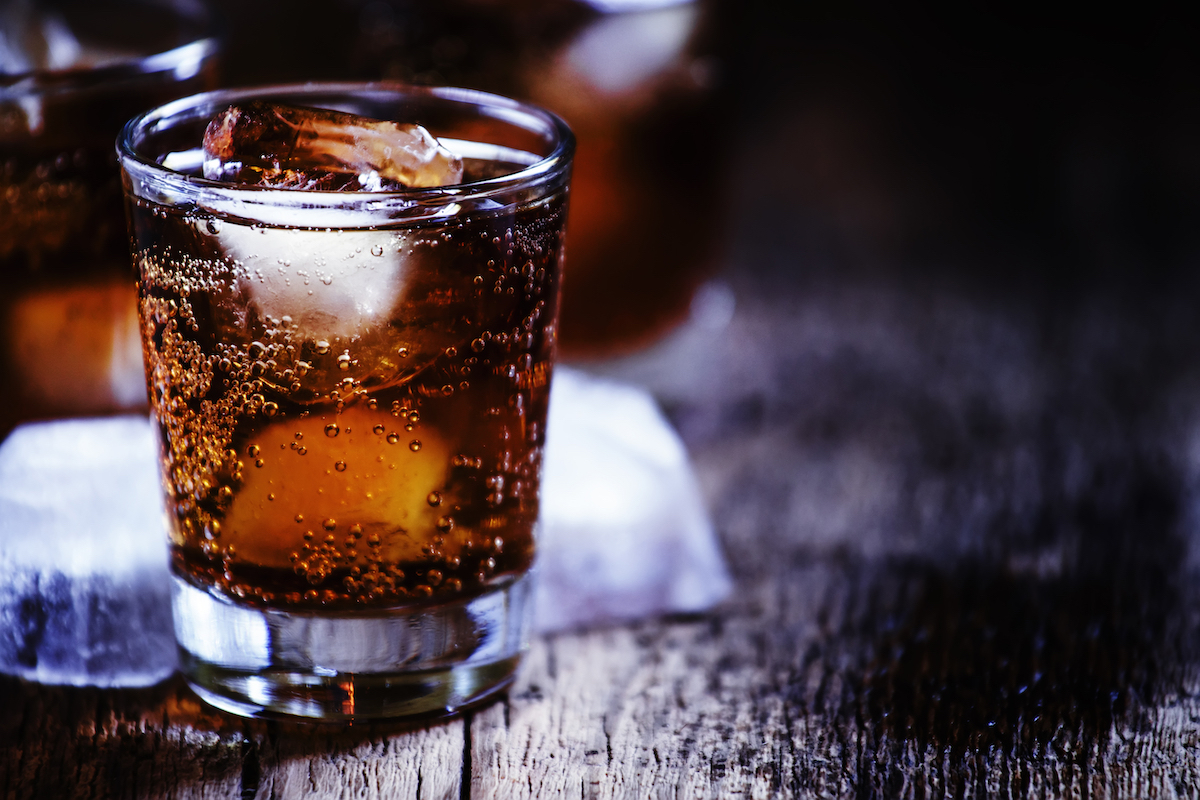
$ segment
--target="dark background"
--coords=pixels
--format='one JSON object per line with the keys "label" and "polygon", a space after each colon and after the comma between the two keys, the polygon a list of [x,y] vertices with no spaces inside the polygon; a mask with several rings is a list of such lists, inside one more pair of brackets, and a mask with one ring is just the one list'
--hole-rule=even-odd
{"label": "dark background", "polygon": [[[808,249],[836,262],[839,270],[887,261],[920,268],[1068,285],[1130,278],[1145,281],[1175,270],[1197,256],[1191,221],[1197,210],[1200,67],[1194,45],[1197,28],[1170,8],[1073,16],[1024,13],[979,5],[950,11],[872,10],[839,4],[805,4],[785,10],[771,2],[713,3],[730,133],[756,150],[748,160],[771,192],[771,222],[798,229],[797,267]],[[420,5],[401,0],[341,0],[306,2],[216,0],[228,43],[224,82],[238,84],[318,79],[382,78],[365,42],[378,38],[380,21],[393,25]],[[416,49],[418,30],[400,34],[399,40]],[[551,5],[521,0],[511,6],[533,8]]]}

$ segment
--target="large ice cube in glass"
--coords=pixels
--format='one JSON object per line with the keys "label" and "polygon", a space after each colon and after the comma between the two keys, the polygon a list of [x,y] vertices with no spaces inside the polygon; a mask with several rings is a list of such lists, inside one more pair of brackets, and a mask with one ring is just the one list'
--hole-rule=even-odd
{"label": "large ice cube in glass", "polygon": [[299,402],[324,396],[347,380],[372,389],[403,381],[430,365],[450,347],[464,348],[491,321],[447,312],[448,307],[466,302],[474,295],[473,273],[446,259],[439,248],[439,235],[387,230],[344,231],[254,227],[228,222],[214,235],[224,257],[237,266],[231,273],[233,297],[216,303],[224,338],[290,348],[288,358],[276,357],[262,378],[285,390]]}
{"label": "large ice cube in glass", "polygon": [[341,112],[256,102],[232,105],[215,116],[204,135],[204,174],[208,179],[307,190],[379,191],[404,187],[431,187],[458,184],[462,178],[462,159],[441,146],[436,138],[419,125],[376,120]]}

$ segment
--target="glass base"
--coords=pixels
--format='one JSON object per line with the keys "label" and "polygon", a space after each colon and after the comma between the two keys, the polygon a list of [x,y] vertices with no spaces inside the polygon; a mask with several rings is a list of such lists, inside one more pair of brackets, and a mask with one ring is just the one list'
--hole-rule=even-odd
{"label": "glass base", "polygon": [[356,614],[313,614],[247,607],[204,591],[176,577],[173,582],[173,608],[181,671],[201,699],[225,711],[252,717],[295,717],[332,721],[447,716],[484,699],[509,685],[528,642],[532,604],[532,575],[526,575],[484,594],[437,605],[385,609]]}

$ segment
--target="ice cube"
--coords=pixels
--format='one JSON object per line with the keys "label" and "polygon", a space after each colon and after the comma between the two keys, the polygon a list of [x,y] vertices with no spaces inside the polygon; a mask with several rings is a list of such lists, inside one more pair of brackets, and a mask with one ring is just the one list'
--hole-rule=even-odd
{"label": "ice cube", "polygon": [[324,191],[376,191],[407,187],[431,187],[458,184],[462,178],[462,159],[441,146],[436,138],[419,125],[376,120],[336,111],[254,102],[229,106],[214,117],[204,134],[204,175],[208,179],[276,187]]}
{"label": "ice cube", "polygon": [[406,251],[397,247],[394,232],[386,231],[329,232],[281,228],[259,228],[230,223],[223,226],[217,240],[225,255],[241,265],[238,279],[239,289],[249,297],[261,318],[290,316],[309,338],[330,340],[355,338],[387,323],[409,267]]}
{"label": "ice cube", "polygon": [[644,388],[596,378],[562,366],[555,369],[549,413],[541,507],[542,537],[539,543],[539,575],[536,589],[537,629],[550,631],[669,613],[693,613],[710,608],[730,594],[732,584],[684,445]]}
{"label": "ice cube", "polygon": [[[471,273],[453,269],[444,252],[420,236],[393,231],[317,231],[288,228],[258,228],[227,222],[216,236],[225,256],[240,266],[236,271],[236,292],[253,315],[235,315],[228,321],[231,326],[258,324],[251,321],[279,320],[278,333],[299,348],[295,356],[307,363],[298,400],[323,395],[348,378],[375,388],[405,380],[433,362],[450,346],[465,347],[490,320],[473,320],[447,311],[447,305],[472,295]],[[265,332],[255,329],[221,331],[231,341],[259,339]]]}
{"label": "ice cube", "polygon": [[161,485],[158,476],[155,437],[148,419],[133,416],[20,425],[0,447],[0,671],[43,682],[106,686],[154,684],[174,671],[175,657]]}

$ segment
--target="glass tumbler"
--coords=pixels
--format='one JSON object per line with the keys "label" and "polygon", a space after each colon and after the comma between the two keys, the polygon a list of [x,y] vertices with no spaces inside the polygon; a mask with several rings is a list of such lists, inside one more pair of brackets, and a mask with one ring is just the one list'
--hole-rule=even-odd
{"label": "glass tumbler", "polygon": [[720,4],[711,0],[438,0],[376,0],[359,5],[359,34],[347,61],[362,78],[383,77],[414,82],[468,86],[532,101],[563,116],[577,136],[570,229],[571,277],[563,296],[561,345],[565,357],[591,359],[631,354],[659,340],[687,318],[696,289],[722,265],[730,191],[731,147],[723,143],[727,127],[722,115],[732,99],[725,77],[725,22]]}
{"label": "glass tumbler", "polygon": [[136,113],[179,97],[214,88],[220,49],[211,18],[202,4],[156,0],[61,0],[49,4],[17,0],[0,4],[0,271],[5,284],[0,306],[0,440],[19,423],[35,419],[88,416],[145,409],[146,402],[119,174],[112,143],[124,123]]}
{"label": "glass tumbler", "polygon": [[[139,318],[152,414],[161,433],[161,471],[169,520],[175,629],[183,673],[203,699],[232,713],[340,720],[452,713],[497,691],[511,680],[528,638],[540,471],[556,330],[573,136],[559,117],[535,107],[476,91],[383,84],[313,84],[208,93],[168,104],[129,121],[118,143],[139,286]],[[227,184],[201,178],[205,125],[223,108],[253,101],[347,112],[367,118],[419,123],[464,160],[464,177],[458,185],[373,192],[320,191]]]}

